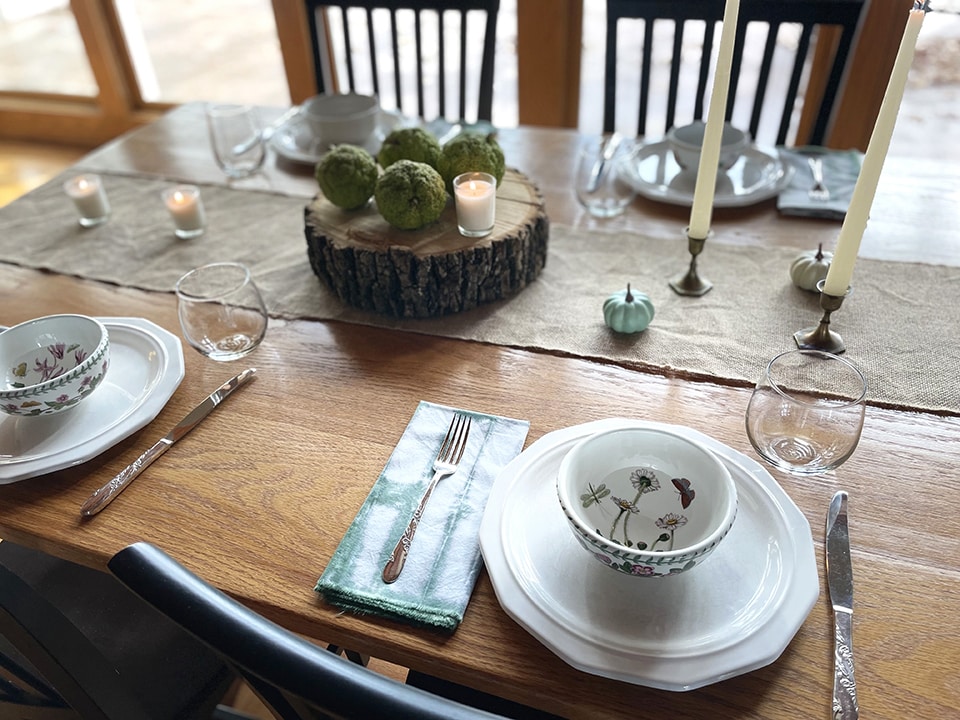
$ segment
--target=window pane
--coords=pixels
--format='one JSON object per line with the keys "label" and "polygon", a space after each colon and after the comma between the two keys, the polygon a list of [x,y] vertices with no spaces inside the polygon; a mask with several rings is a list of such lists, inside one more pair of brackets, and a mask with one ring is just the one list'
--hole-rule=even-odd
{"label": "window pane", "polygon": [[167,3],[154,0],[114,0],[143,99],[148,102],[178,103],[196,100],[236,101],[281,106],[290,104],[290,98],[270,0],[194,0],[190,2]]}
{"label": "window pane", "polygon": [[97,94],[97,88],[74,17],[70,9],[68,0],[0,0],[0,89],[7,91],[19,91],[63,94],[92,97]]}

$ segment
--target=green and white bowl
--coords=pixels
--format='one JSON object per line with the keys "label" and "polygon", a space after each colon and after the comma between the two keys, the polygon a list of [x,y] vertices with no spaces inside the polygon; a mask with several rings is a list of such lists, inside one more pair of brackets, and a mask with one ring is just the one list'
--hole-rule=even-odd
{"label": "green and white bowl", "polygon": [[625,427],[597,433],[578,442],[562,460],[557,476],[557,492],[560,504],[577,541],[601,563],[624,574],[641,577],[659,577],[680,573],[695,567],[713,552],[732,527],[737,511],[737,489],[729,472],[710,450],[691,440],[667,430],[639,427]]}
{"label": "green and white bowl", "polygon": [[51,415],[76,406],[100,385],[108,370],[110,346],[107,329],[99,320],[82,315],[65,314],[47,316],[24,322],[0,333],[0,410],[10,415],[27,416]]}

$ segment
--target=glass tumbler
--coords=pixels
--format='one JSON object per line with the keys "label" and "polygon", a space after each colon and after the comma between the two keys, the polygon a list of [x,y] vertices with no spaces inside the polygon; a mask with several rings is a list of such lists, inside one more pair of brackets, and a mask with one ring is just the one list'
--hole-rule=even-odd
{"label": "glass tumbler", "polygon": [[206,106],[206,115],[211,145],[217,163],[227,176],[233,178],[244,178],[257,171],[263,165],[265,154],[261,125],[256,109],[251,105],[217,104],[211,103]]}
{"label": "glass tumbler", "polygon": [[818,474],[836,468],[852,455],[860,439],[865,411],[866,381],[863,374],[852,362],[833,354],[816,350],[792,350],[777,355],[768,363],[752,394],[746,413],[746,430],[751,443],[760,456],[778,468],[797,474]]}
{"label": "glass tumbler", "polygon": [[265,335],[268,316],[263,300],[247,268],[243,264],[226,262],[205,265],[190,271],[180,278],[176,286],[179,319],[183,333],[189,344],[205,356],[218,361],[230,361],[246,356],[258,346]]}
{"label": "glass tumbler", "polygon": [[585,142],[578,155],[575,176],[575,188],[577,199],[590,215],[600,218],[610,218],[620,215],[636,196],[636,191],[625,178],[622,169],[623,164],[630,161],[633,144],[625,141],[616,143],[605,157],[604,153],[610,147],[603,137],[592,137]]}

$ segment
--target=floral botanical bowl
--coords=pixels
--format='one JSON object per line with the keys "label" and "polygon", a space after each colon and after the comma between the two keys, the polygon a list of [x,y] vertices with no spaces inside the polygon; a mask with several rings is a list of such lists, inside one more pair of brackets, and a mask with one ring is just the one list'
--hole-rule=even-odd
{"label": "floral botanical bowl", "polygon": [[737,489],[729,472],[710,450],[691,440],[667,430],[644,427],[623,427],[595,434],[578,442],[561,461],[556,483],[560,505],[578,542],[602,563],[624,574],[647,577],[673,575],[690,569],[704,560],[718,545],[732,527],[738,509]]}
{"label": "floral botanical bowl", "polygon": [[98,387],[108,370],[110,345],[107,329],[100,321],[88,316],[66,314],[47,316],[28,321],[0,332],[0,410],[10,415],[35,416],[54,414],[75,406]]}

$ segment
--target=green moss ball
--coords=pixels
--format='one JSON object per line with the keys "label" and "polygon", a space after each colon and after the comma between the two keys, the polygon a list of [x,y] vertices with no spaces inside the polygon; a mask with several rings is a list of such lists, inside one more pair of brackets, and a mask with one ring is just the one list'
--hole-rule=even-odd
{"label": "green moss ball", "polygon": [[324,155],[315,168],[315,177],[322,192],[329,201],[338,207],[349,210],[357,209],[365,206],[373,195],[379,173],[376,162],[370,153],[362,148],[350,145],[337,145]]}
{"label": "green moss ball", "polygon": [[428,164],[409,160],[398,160],[385,170],[376,183],[375,196],[377,207],[383,218],[394,227],[405,230],[418,229],[438,220],[448,200],[443,180],[439,173]]}
{"label": "green moss ball", "polygon": [[441,151],[441,147],[437,139],[427,131],[419,127],[407,127],[393,130],[385,139],[382,145],[377,158],[381,166],[385,169],[399,160],[405,159],[428,164],[433,168],[437,169]]}
{"label": "green moss ball", "polygon": [[505,169],[504,155],[493,133],[486,135],[474,133],[462,133],[449,141],[443,146],[439,162],[438,169],[444,180],[448,193],[453,194],[453,179],[464,172],[485,172],[494,176],[499,187],[504,175]]}

